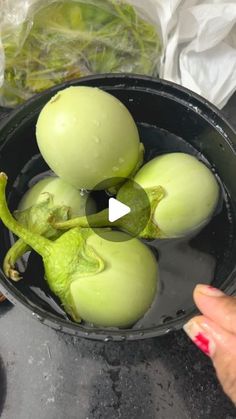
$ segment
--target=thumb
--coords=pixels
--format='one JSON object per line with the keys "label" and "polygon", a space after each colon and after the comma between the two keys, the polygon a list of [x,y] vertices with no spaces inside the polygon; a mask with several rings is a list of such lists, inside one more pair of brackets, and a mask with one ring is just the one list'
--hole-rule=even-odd
{"label": "thumb", "polygon": [[213,321],[204,316],[199,316],[192,319],[184,326],[184,330],[195,344],[206,354],[212,359],[219,380],[225,392],[231,399],[236,404],[236,336],[227,331]]}
{"label": "thumb", "polygon": [[224,329],[236,335],[236,297],[228,296],[218,289],[211,286],[203,285],[197,285],[194,291],[194,299],[197,306],[203,315],[212,320]]}

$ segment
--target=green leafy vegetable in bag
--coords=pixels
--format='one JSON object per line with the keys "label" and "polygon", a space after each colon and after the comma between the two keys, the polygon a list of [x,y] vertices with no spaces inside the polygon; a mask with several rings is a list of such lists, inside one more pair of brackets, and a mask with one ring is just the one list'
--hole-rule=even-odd
{"label": "green leafy vegetable in bag", "polygon": [[138,16],[134,8],[126,3],[115,0],[91,0],[87,1],[79,0],[59,0],[45,6],[39,1],[31,13],[29,9],[29,18],[15,30],[8,28],[3,29],[1,36],[5,55],[5,66],[4,83],[0,91],[0,105],[13,106],[24,101],[37,92],[42,91],[64,81],[95,73],[118,72],[129,72],[157,76],[158,72],[161,49],[161,43],[156,28],[151,24]]}

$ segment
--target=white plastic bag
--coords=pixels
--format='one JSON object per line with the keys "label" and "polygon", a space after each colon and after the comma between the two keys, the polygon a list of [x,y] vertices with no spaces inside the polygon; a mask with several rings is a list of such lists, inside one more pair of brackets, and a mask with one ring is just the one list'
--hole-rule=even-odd
{"label": "white plastic bag", "polygon": [[[160,76],[190,89],[204,97],[220,108],[224,106],[236,89],[236,1],[214,0],[154,0],[147,11],[149,18],[155,22],[159,21],[161,29],[164,48],[161,61]],[[142,0],[129,0],[144,12],[147,3]]]}
{"label": "white plastic bag", "polygon": [[165,61],[160,74],[165,78],[180,84],[196,92],[209,100],[220,108],[222,108],[236,89],[236,2],[227,2],[218,0],[205,2],[201,1],[192,1],[192,8],[189,1],[178,8],[178,22],[175,29],[172,33],[166,46]]}

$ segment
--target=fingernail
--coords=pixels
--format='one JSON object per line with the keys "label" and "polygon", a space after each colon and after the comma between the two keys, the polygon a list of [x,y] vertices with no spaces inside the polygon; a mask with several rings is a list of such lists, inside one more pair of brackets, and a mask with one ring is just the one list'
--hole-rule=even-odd
{"label": "fingernail", "polygon": [[183,328],[186,333],[195,344],[202,352],[211,357],[214,355],[216,347],[215,343],[212,338],[207,335],[205,331],[196,321],[192,320],[191,320],[186,324],[185,324]]}
{"label": "fingernail", "polygon": [[204,285],[200,284],[196,286],[196,291],[202,294],[213,297],[222,297],[226,295],[220,290],[210,285]]}

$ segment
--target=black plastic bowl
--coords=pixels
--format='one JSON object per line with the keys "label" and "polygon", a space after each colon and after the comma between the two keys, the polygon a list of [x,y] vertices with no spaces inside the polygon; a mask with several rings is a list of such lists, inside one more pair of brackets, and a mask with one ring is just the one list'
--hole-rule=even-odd
{"label": "black plastic bowl", "polygon": [[[86,325],[75,324],[61,312],[46,301],[32,285],[35,276],[39,275],[37,258],[31,261],[31,269],[26,279],[15,284],[5,277],[1,270],[0,277],[1,290],[12,303],[20,303],[42,322],[58,330],[83,337],[106,340],[139,339],[161,335],[180,328],[196,311],[192,298],[192,291],[196,282],[210,282],[232,295],[236,289],[236,237],[235,233],[236,217],[236,134],[217,109],[205,100],[188,90],[169,82],[144,77],[128,75],[101,75],[83,78],[62,84],[36,96],[10,113],[0,126],[0,169],[9,175],[8,193],[17,188],[20,195],[20,186],[15,183],[19,174],[27,177],[28,163],[39,152],[35,138],[35,124],[40,111],[44,105],[57,91],[69,86],[80,85],[97,86],[118,97],[129,109],[138,125],[145,131],[147,158],[152,157],[152,148],[158,145],[164,151],[184,151],[193,150],[209,162],[221,181],[228,199],[226,208],[231,227],[226,229],[220,224],[215,238],[211,236],[211,241],[216,247],[213,274],[204,278],[208,271],[202,270],[205,249],[203,245],[212,231],[206,229],[202,237],[194,263],[188,260],[188,249],[181,242],[177,251],[181,251],[182,263],[188,270],[186,278],[176,277],[175,281],[164,283],[159,291],[157,305],[161,311],[154,311],[151,317],[147,313],[146,320],[137,323],[133,328],[124,330],[100,328],[93,328]],[[10,244],[9,233],[1,224],[0,265]],[[173,257],[165,268],[169,276],[177,255],[173,252]],[[208,250],[207,261],[211,259],[211,251]],[[167,241],[163,244],[168,247],[171,243]],[[43,283],[43,270],[40,274]],[[163,129],[169,131],[169,137]],[[10,206],[14,206],[10,199]]]}

